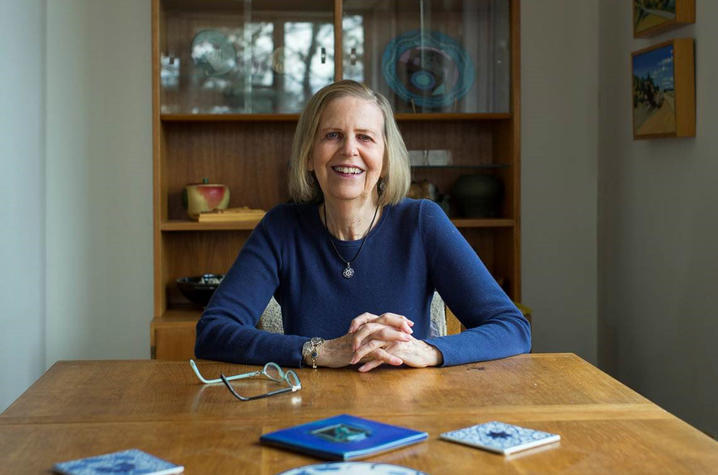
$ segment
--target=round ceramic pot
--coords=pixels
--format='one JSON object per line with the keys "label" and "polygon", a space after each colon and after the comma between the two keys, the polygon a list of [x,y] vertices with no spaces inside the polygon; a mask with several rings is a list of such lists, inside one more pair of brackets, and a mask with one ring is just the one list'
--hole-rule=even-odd
{"label": "round ceramic pot", "polygon": [[226,185],[220,184],[209,184],[206,180],[203,183],[186,185],[183,191],[183,204],[188,214],[191,219],[198,219],[201,212],[208,212],[217,209],[226,209],[229,203],[230,194],[229,189]]}
{"label": "round ceramic pot", "polygon": [[480,174],[471,174],[469,175],[463,175],[459,177],[452,188],[451,196],[460,214],[465,217],[472,218],[486,218],[497,217],[500,211],[501,201],[503,194],[503,185],[500,179],[494,175]]}

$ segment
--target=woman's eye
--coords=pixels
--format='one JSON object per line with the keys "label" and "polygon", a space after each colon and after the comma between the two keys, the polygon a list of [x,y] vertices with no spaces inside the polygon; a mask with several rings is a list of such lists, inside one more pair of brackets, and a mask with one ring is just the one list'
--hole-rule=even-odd
{"label": "woman's eye", "polygon": [[358,136],[359,140],[364,141],[371,141],[372,139],[372,137],[367,135],[362,134]]}
{"label": "woman's eye", "polygon": [[338,139],[340,136],[338,132],[328,132],[325,137],[328,139],[332,140],[334,139]]}

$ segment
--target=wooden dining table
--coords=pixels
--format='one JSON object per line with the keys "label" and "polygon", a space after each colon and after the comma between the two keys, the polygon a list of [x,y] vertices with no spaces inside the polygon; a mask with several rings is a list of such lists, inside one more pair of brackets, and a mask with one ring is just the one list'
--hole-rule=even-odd
{"label": "wooden dining table", "polygon": [[[201,384],[186,361],[58,361],[0,415],[0,473],[47,473],[55,463],[134,447],[184,467],[187,474],[253,473],[271,474],[323,462],[310,456],[259,443],[260,434],[339,414],[349,414],[427,432],[430,437],[424,442],[369,457],[365,461],[398,465],[433,474],[490,473],[718,473],[718,442],[573,354],[527,354],[504,359],[444,368],[380,368],[365,374],[352,369],[296,369],[303,389],[245,403],[234,398],[223,384]],[[508,456],[501,455],[439,439],[440,433],[489,421],[500,421],[561,435],[560,442]],[[199,370],[206,378],[252,371],[258,367],[198,360]],[[277,384],[258,377],[234,382],[234,387],[249,396],[277,388]]]}

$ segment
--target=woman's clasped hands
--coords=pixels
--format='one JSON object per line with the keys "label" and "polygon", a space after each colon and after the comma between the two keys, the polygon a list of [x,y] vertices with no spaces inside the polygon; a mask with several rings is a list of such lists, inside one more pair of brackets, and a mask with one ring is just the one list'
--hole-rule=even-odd
{"label": "woman's clasped hands", "polygon": [[363,313],[352,320],[347,334],[343,336],[326,342],[319,360],[320,364],[331,367],[341,367],[354,364],[362,363],[358,370],[362,372],[367,372],[385,363],[395,366],[404,364],[413,367],[439,366],[443,361],[442,353],[433,346],[412,336],[414,323],[404,316],[392,313],[385,313],[381,315],[376,315],[369,313]]}

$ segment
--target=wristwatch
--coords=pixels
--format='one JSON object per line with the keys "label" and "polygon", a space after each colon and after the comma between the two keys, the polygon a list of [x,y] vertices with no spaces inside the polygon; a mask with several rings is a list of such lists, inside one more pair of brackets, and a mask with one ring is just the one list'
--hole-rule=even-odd
{"label": "wristwatch", "polygon": [[302,352],[303,359],[306,361],[308,358],[311,360],[312,368],[317,370],[317,366],[316,362],[320,352],[321,346],[324,344],[325,340],[319,337],[313,337],[303,345]]}

